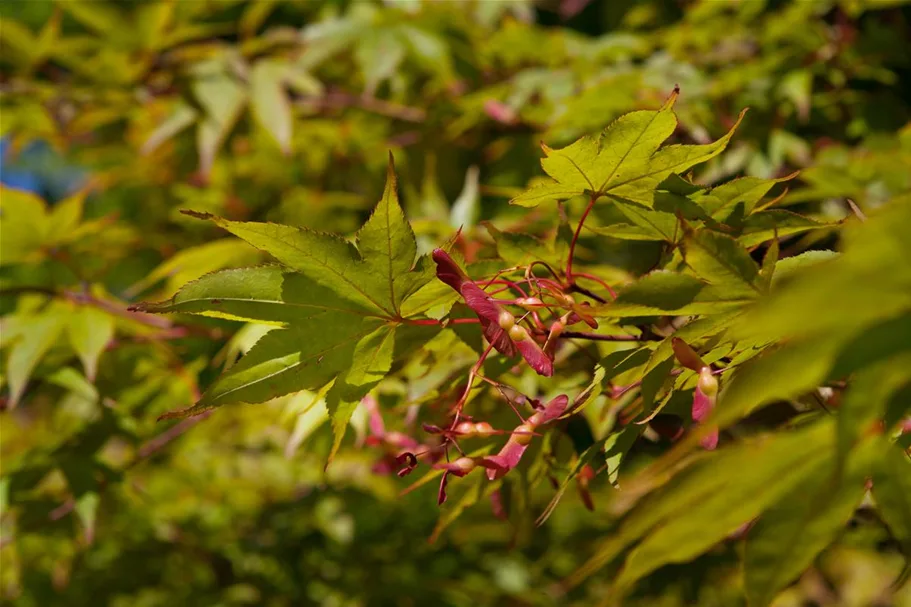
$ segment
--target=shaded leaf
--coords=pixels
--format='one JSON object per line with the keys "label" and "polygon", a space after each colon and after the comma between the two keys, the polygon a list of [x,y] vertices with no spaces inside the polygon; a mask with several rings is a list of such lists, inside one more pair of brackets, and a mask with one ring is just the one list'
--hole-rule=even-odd
{"label": "shaded leaf", "polygon": [[703,452],[685,469],[677,474],[665,485],[644,498],[623,519],[619,528],[603,541],[593,557],[566,581],[574,586],[620,555],[625,548],[637,540],[644,538],[637,548],[630,553],[617,584],[621,590],[664,564],[687,561],[715,543],[786,493],[812,470],[814,461],[824,457],[824,449],[834,441],[834,427],[829,419],[798,430],[744,441],[723,449]]}
{"label": "shaded leaf", "polygon": [[763,607],[771,603],[776,594],[804,571],[819,553],[835,539],[854,512],[863,497],[865,480],[869,472],[871,446],[867,445],[861,451],[852,454],[845,475],[838,474],[831,460],[821,460],[803,482],[763,514],[748,533],[744,553],[745,589],[751,606]]}
{"label": "shaded leaf", "polygon": [[777,184],[794,178],[797,174],[795,173],[780,179],[767,179],[749,176],[738,178],[717,186],[704,193],[693,196],[694,201],[716,219],[723,221],[733,213],[737,207],[741,207],[738,214],[742,216],[749,215],[768,192]]}
{"label": "shaded leaf", "polygon": [[465,179],[462,191],[453,203],[450,213],[450,225],[455,228],[470,227],[474,226],[480,213],[480,200],[479,181],[480,171],[477,166],[471,166],[466,172]]}
{"label": "shaded leaf", "polygon": [[96,525],[98,506],[101,498],[97,492],[86,492],[76,500],[75,511],[83,527],[85,540],[87,544],[93,543],[94,539]]}
{"label": "shaded leaf", "polygon": [[752,247],[769,240],[827,227],[831,227],[831,224],[825,224],[789,211],[777,210],[755,213],[744,220],[741,233],[736,240],[745,247]]}
{"label": "shaded leaf", "polygon": [[191,125],[198,119],[199,113],[190,105],[182,101],[178,101],[167,118],[156,127],[154,131],[150,134],[140,149],[141,154],[150,154],[167,141]]}
{"label": "shaded leaf", "polygon": [[[867,365],[854,375],[847,392],[841,400],[838,414],[837,441],[839,461],[843,462],[849,452],[864,436],[877,433],[879,424],[884,416],[890,397],[901,388],[911,382],[911,353],[905,353]],[[911,341],[903,341],[902,346],[907,350],[911,349]]]}
{"label": "shaded leaf", "polygon": [[225,238],[186,248],[165,260],[127,290],[128,296],[146,291],[162,281],[166,281],[164,289],[166,295],[171,295],[180,287],[209,273],[223,268],[253,263],[261,259],[261,253],[246,243],[236,238]]}
{"label": "shaded leaf", "polygon": [[[830,423],[818,423],[803,431],[767,437],[764,445],[753,447],[764,454],[750,459],[749,469],[743,469],[744,449],[721,450],[719,459],[706,461],[700,472],[712,469],[722,480],[698,485],[694,482],[700,475],[689,476],[659,498],[663,501],[675,497],[677,515],[664,520],[664,524],[647,535],[629,554],[615,584],[621,593],[631,587],[633,583],[665,564],[687,562],[721,540],[783,497],[812,474],[819,460],[825,457],[826,450],[831,448],[832,430]],[[639,508],[656,508],[655,503],[641,504]],[[800,438],[803,444],[796,444]]]}
{"label": "shaded leaf", "polygon": [[747,299],[759,295],[758,278],[759,269],[746,250],[730,237],[714,232],[704,230],[690,233],[685,237],[683,244],[684,258],[688,266],[701,278],[712,285],[724,288],[726,292],[731,292]]}
{"label": "shaded leaf", "polygon": [[565,493],[570,484],[581,472],[586,466],[596,461],[596,459],[602,459],[605,445],[605,439],[597,442],[589,447],[582,453],[578,457],[577,461],[561,482],[556,493],[542,513],[541,513],[534,523],[538,526],[543,525],[554,511]]}
{"label": "shaded leaf", "polygon": [[665,271],[654,271],[619,292],[614,302],[595,308],[596,315],[601,316],[629,317],[672,314],[701,314],[722,313],[740,307],[751,300],[742,293],[731,294],[711,286],[693,276]]}
{"label": "shaded leaf", "polygon": [[911,461],[903,450],[897,446],[883,443],[883,448],[874,465],[873,472],[873,494],[879,514],[889,528],[892,535],[900,544],[906,560],[905,574],[911,567]]}

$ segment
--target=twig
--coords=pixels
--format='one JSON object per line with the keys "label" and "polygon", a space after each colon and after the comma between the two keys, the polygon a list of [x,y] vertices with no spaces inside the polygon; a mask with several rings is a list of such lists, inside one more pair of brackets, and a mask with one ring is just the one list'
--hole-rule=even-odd
{"label": "twig", "polygon": [[861,222],[865,222],[867,218],[861,209],[850,199],[846,199],[846,201],[852,211],[858,218]]}
{"label": "twig", "polygon": [[[618,399],[632,389],[639,387],[643,381],[641,379],[621,387],[613,387],[610,394],[611,398],[615,400]],[[670,377],[675,377],[679,375],[683,372],[683,369],[674,369],[669,374]]]}
{"label": "twig", "polygon": [[146,442],[139,448],[137,460],[132,463],[131,466],[148,457],[161,449],[172,441],[186,432],[198,423],[209,417],[213,411],[211,410],[189,418],[185,419]]}
{"label": "twig", "polygon": [[620,335],[608,335],[585,332],[574,332],[568,331],[562,333],[560,337],[565,338],[585,339],[594,341],[617,342],[657,341],[657,339],[646,336]]}
{"label": "twig", "polygon": [[408,122],[421,123],[426,119],[426,111],[420,108],[403,105],[368,96],[356,95],[337,90],[333,90],[318,98],[306,98],[301,100],[301,105],[310,105],[314,103],[318,106],[329,109],[338,109],[350,107],[356,107],[392,118]]}
{"label": "twig", "polygon": [[[64,299],[80,305],[89,305],[102,310],[110,314],[162,330],[161,338],[166,339],[177,337],[170,332],[175,332],[178,328],[168,319],[135,310],[130,307],[123,307],[115,303],[98,298],[86,292],[67,289],[57,289],[36,285],[11,287],[0,289],[0,295],[14,295],[31,293]],[[199,335],[215,339],[222,338],[221,330],[210,330],[206,328],[190,325],[184,325],[179,329],[187,334]],[[148,339],[155,339],[154,335]]]}

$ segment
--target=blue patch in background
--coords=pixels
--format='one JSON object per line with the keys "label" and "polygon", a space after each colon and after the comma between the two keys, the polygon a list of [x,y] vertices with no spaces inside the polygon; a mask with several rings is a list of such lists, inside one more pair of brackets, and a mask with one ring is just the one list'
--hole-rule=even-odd
{"label": "blue patch in background", "polygon": [[46,143],[41,141],[30,142],[18,154],[14,154],[8,138],[2,138],[0,142],[0,183],[12,188],[37,194],[52,204],[71,194],[84,184],[86,177],[86,172],[78,167],[67,162]]}

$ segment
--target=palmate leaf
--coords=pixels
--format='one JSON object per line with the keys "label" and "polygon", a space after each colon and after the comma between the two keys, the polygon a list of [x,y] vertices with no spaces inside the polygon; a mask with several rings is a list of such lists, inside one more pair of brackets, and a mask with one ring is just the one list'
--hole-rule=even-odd
{"label": "palmate leaf", "polygon": [[586,193],[597,196],[610,194],[651,206],[653,202],[653,192],[661,182],[673,174],[680,173],[717,155],[724,149],[743,117],[743,112],[728,133],[713,143],[702,145],[672,145],[659,149],[663,142],[676,130],[677,120],[672,108],[678,95],[676,91],[659,111],[637,111],[622,116],[609,126],[600,137],[585,137],[565,148],[555,149],[543,146],[545,157],[540,164],[553,181],[534,188],[513,199],[510,203],[525,206],[535,206],[544,200],[559,200]]}
{"label": "palmate leaf", "polygon": [[301,273],[345,299],[364,307],[379,316],[391,319],[400,319],[400,306],[405,299],[433,278],[432,265],[422,258],[415,264],[416,244],[413,232],[405,219],[397,197],[394,167],[390,156],[386,188],[382,198],[371,216],[356,235],[357,246],[335,236],[281,224],[233,221],[202,213],[186,212],[190,215],[210,220],[256,247],[270,254],[286,266]]}
{"label": "palmate leaf", "polygon": [[187,313],[281,326],[267,334],[236,364],[222,374],[193,407],[164,415],[181,418],[227,404],[260,402],[301,390],[318,390],[335,381],[326,398],[335,436],[332,453],[336,452],[355,406],[389,371],[395,354],[395,328],[403,321],[402,304],[434,276],[423,259],[415,263],[417,243],[398,201],[394,169],[391,156],[386,188],[373,214],[357,233],[356,246],[334,236],[285,225],[230,221],[205,214],[193,214],[209,219],[285,264],[224,270],[207,275],[188,284],[166,302],[136,305],[135,310],[157,313]]}
{"label": "palmate leaf", "polygon": [[41,198],[33,193],[0,185],[0,214],[3,220],[3,233],[0,242],[0,265],[9,265],[36,261],[48,256],[48,247],[67,244],[73,240],[83,214],[83,205],[86,192],[81,190],[58,202],[51,207]]}

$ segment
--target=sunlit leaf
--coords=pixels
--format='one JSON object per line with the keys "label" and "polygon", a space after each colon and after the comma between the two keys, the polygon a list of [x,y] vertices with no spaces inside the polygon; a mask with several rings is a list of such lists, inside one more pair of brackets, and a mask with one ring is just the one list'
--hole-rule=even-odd
{"label": "sunlit leaf", "polygon": [[78,354],[83,366],[86,376],[90,381],[94,380],[97,369],[98,359],[113,336],[114,332],[114,320],[111,315],[97,308],[90,306],[80,306],[70,314],[67,326],[67,330],[72,347]]}

